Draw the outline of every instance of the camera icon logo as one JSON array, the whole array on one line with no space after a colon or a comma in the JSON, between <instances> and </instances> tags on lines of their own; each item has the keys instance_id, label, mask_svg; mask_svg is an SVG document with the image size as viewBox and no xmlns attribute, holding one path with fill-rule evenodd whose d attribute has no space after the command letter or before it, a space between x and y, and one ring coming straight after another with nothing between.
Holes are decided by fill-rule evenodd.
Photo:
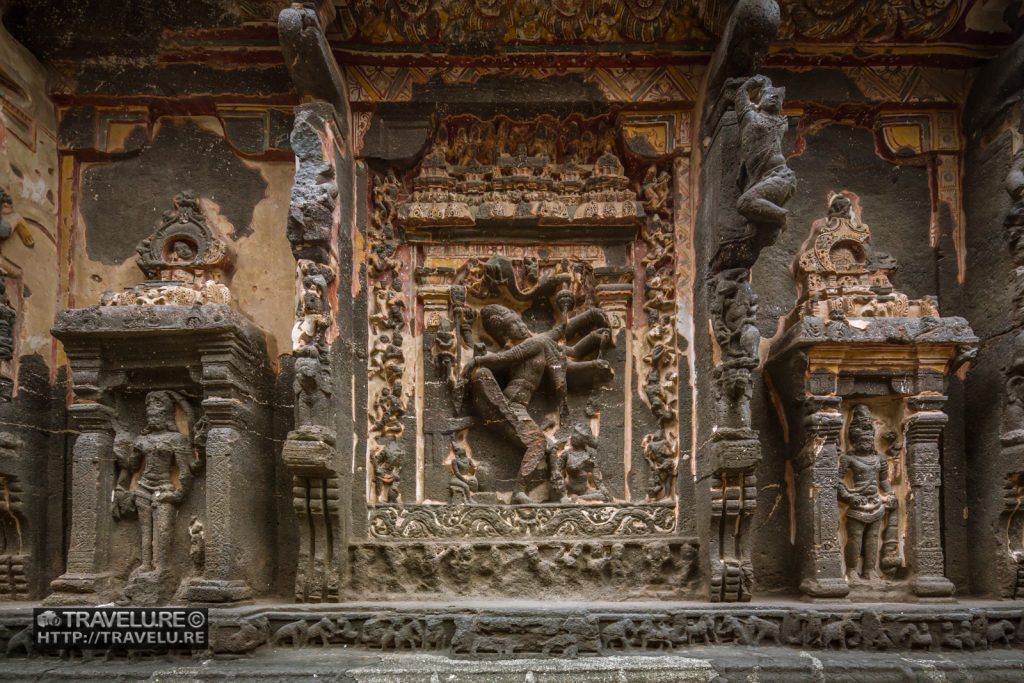
<instances>
[{"instance_id":1,"label":"camera icon logo","mask_svg":"<svg viewBox=\"0 0 1024 683\"><path fill-rule=\"evenodd\" d=\"M61 623L61 619L53 610L47 610L37 616L37 625L40 627L59 626Z\"/></svg>"}]
</instances>

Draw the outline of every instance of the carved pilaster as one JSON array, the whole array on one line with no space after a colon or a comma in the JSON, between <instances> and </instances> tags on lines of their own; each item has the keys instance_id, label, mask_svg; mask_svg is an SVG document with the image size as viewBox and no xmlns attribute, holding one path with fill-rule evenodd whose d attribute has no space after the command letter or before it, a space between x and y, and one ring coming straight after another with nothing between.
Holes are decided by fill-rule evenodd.
<instances>
[{"instance_id":1,"label":"carved pilaster","mask_svg":"<svg viewBox=\"0 0 1024 683\"><path fill-rule=\"evenodd\" d=\"M183 592L186 599L194 603L218 603L235 602L251 599L253 593L239 564L240 555L241 526L247 511L238 503L253 494L246 486L242 470L252 467L251 456L254 451L247 448L248 410L240 400L213 396L204 400L202 404L205 416L209 423L206 445L206 477L207 483L205 544L205 561L203 575L190 578Z\"/></svg>"},{"instance_id":2,"label":"carved pilaster","mask_svg":"<svg viewBox=\"0 0 1024 683\"><path fill-rule=\"evenodd\" d=\"M947 598L953 595L954 585L944 575L945 568L941 532L940 509L940 490L942 481L940 440L948 418L941 409L947 397L935 395L921 395L908 399L908 406L913 412L905 419L907 476L910 489L907 504L907 530L906 549L908 561L913 573L911 585L914 594L920 598Z\"/></svg>"},{"instance_id":3,"label":"carved pilaster","mask_svg":"<svg viewBox=\"0 0 1024 683\"><path fill-rule=\"evenodd\" d=\"M801 537L802 553L801 591L812 598L840 598L849 594L849 586L843 572L842 556L839 544L839 509L836 488L840 478L838 466L840 436L844 420L838 409L842 399L832 396L810 396L805 402L806 415L803 420L804 438L803 446L793 460L794 475L796 480L796 511L798 527L811 531Z\"/></svg>"},{"instance_id":4,"label":"carved pilaster","mask_svg":"<svg viewBox=\"0 0 1024 683\"><path fill-rule=\"evenodd\" d=\"M71 504L71 532L65 573L50 585L54 592L46 600L47 604L93 604L105 601L104 593L109 587L112 580L108 565L113 521L109 508L114 482L114 464L113 445L115 412L110 407L94 402L72 404L68 410L79 433L73 448L71 482L73 493Z\"/></svg>"}]
</instances>

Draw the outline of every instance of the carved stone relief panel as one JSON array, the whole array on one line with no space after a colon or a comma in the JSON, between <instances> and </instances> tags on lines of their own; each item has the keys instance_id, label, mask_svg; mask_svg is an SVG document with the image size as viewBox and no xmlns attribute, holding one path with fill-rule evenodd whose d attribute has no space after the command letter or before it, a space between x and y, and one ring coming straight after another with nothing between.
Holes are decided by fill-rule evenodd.
<instances>
[{"instance_id":1,"label":"carved stone relief panel","mask_svg":"<svg viewBox=\"0 0 1024 683\"><path fill-rule=\"evenodd\" d=\"M412 538L424 541L441 566L483 539L554 539L570 535L613 543L619 536L653 537L679 548L677 475L682 449L679 404L680 387L675 202L678 194L673 163L639 159L626 153L613 117L588 119L575 115L563 120L545 115L528 121L454 116L440 121L422 162L405 177L389 170L374 177L367 248L369 393L367 421L370 438L366 454L367 552L380 561ZM352 581L363 572L353 557ZM420 590L404 583L401 592Z\"/></svg>"}]
</instances>

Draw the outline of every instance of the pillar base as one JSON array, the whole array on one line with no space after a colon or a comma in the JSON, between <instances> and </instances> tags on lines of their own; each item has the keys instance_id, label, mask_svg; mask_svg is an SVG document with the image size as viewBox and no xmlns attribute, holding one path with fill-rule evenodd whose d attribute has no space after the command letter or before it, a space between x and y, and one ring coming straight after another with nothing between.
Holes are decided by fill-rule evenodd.
<instances>
[{"instance_id":1,"label":"pillar base","mask_svg":"<svg viewBox=\"0 0 1024 683\"><path fill-rule=\"evenodd\" d=\"M44 605L58 606L67 605L96 605L110 602L115 586L114 577L107 573L67 573L52 581L50 585L52 593L43 600Z\"/></svg>"},{"instance_id":2,"label":"pillar base","mask_svg":"<svg viewBox=\"0 0 1024 683\"><path fill-rule=\"evenodd\" d=\"M816 579L806 579L800 583L800 588L801 592L808 597L815 600L834 600L846 598L850 591L849 584L845 578L820 578Z\"/></svg>"},{"instance_id":3,"label":"pillar base","mask_svg":"<svg viewBox=\"0 0 1024 683\"><path fill-rule=\"evenodd\" d=\"M213 603L218 604L232 603L236 604L251 601L254 594L252 588L243 580L225 580L207 579L199 577L188 580L181 593L187 602L195 604Z\"/></svg>"},{"instance_id":4,"label":"pillar base","mask_svg":"<svg viewBox=\"0 0 1024 683\"><path fill-rule=\"evenodd\" d=\"M952 601L952 597L955 591L955 586L950 580L942 576L919 576L911 580L911 589L914 595L920 600L924 600L933 601L933 600Z\"/></svg>"}]
</instances>

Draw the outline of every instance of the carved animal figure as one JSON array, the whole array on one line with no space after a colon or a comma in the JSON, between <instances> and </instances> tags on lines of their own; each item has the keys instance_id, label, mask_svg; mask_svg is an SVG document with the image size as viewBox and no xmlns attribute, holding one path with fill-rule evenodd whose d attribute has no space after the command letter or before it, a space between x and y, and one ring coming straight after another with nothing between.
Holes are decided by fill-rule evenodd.
<instances>
[{"instance_id":1,"label":"carved animal figure","mask_svg":"<svg viewBox=\"0 0 1024 683\"><path fill-rule=\"evenodd\" d=\"M822 626L818 644L825 649L831 649L832 643L838 643L839 647L844 650L848 648L848 637L859 635L859 629L855 623L848 617L841 618L841 620L829 623Z\"/></svg>"},{"instance_id":2,"label":"carved animal figure","mask_svg":"<svg viewBox=\"0 0 1024 683\"><path fill-rule=\"evenodd\" d=\"M932 642L932 637L930 631L926 625L920 625L912 622L905 624L896 626L892 628L891 633L892 640L901 647L912 649L918 648L923 649L931 648Z\"/></svg>"},{"instance_id":3,"label":"carved animal figure","mask_svg":"<svg viewBox=\"0 0 1024 683\"><path fill-rule=\"evenodd\" d=\"M942 636L941 640L943 647L960 650L965 649L970 650L974 648L974 638L969 622L964 621L960 625L959 631L954 624L950 622L946 622L942 624Z\"/></svg>"},{"instance_id":4,"label":"carved animal figure","mask_svg":"<svg viewBox=\"0 0 1024 683\"><path fill-rule=\"evenodd\" d=\"M422 642L423 636L423 627L418 619L411 619L398 628L395 633L395 649L402 649L406 644L411 649L415 649Z\"/></svg>"},{"instance_id":5,"label":"carved animal figure","mask_svg":"<svg viewBox=\"0 0 1024 683\"><path fill-rule=\"evenodd\" d=\"M553 650L557 650L566 657L571 658L578 658L579 648L578 638L574 634L566 633L562 633L552 636L540 643L543 655L550 655Z\"/></svg>"},{"instance_id":6,"label":"carved animal figure","mask_svg":"<svg viewBox=\"0 0 1024 683\"><path fill-rule=\"evenodd\" d=\"M238 631L229 635L213 648L218 652L241 653L248 652L269 641L270 635L270 623L266 617L258 617L245 620L240 623ZM218 643L218 638L213 641Z\"/></svg>"},{"instance_id":7,"label":"carved animal figure","mask_svg":"<svg viewBox=\"0 0 1024 683\"><path fill-rule=\"evenodd\" d=\"M602 648L606 650L611 648L614 643L617 643L623 650L633 645L637 630L631 619L621 619L604 627L601 634L601 640Z\"/></svg>"},{"instance_id":8,"label":"carved animal figure","mask_svg":"<svg viewBox=\"0 0 1024 683\"><path fill-rule=\"evenodd\" d=\"M673 648L672 634L666 625L660 623L656 625L651 619L644 619L637 630L637 635L639 636L642 649L647 649L649 645L657 644L659 651L664 647Z\"/></svg>"},{"instance_id":9,"label":"carved animal figure","mask_svg":"<svg viewBox=\"0 0 1024 683\"><path fill-rule=\"evenodd\" d=\"M1016 630L1010 621L1004 620L1000 620L994 623L989 623L985 628L985 640L989 646L995 643L1000 642L1008 647L1012 646Z\"/></svg>"},{"instance_id":10,"label":"carved animal figure","mask_svg":"<svg viewBox=\"0 0 1024 683\"><path fill-rule=\"evenodd\" d=\"M695 621L687 623L683 628L686 644L691 644L698 639L707 644L720 642L715 627L713 617L705 614Z\"/></svg>"},{"instance_id":11,"label":"carved animal figure","mask_svg":"<svg viewBox=\"0 0 1024 683\"><path fill-rule=\"evenodd\" d=\"M777 624L754 615L741 619L731 615L724 618L720 632L723 636L731 632L737 642L745 645L758 644L766 637L772 639L776 644L780 644L780 628Z\"/></svg>"},{"instance_id":12,"label":"carved animal figure","mask_svg":"<svg viewBox=\"0 0 1024 683\"><path fill-rule=\"evenodd\" d=\"M322 646L327 646L331 638L341 633L342 629L339 628L332 619L325 617L311 626L307 633L307 642L312 641L319 638Z\"/></svg>"},{"instance_id":13,"label":"carved animal figure","mask_svg":"<svg viewBox=\"0 0 1024 683\"><path fill-rule=\"evenodd\" d=\"M436 616L431 616L426 618L426 624L423 631L422 644L424 650L429 649L441 650L444 647L446 634L443 619Z\"/></svg>"},{"instance_id":14,"label":"carved animal figure","mask_svg":"<svg viewBox=\"0 0 1024 683\"><path fill-rule=\"evenodd\" d=\"M750 637L745 623L734 616L728 615L723 620L718 632L719 635L727 637L731 634L734 639L737 643L746 645L750 643Z\"/></svg>"},{"instance_id":15,"label":"carved animal figure","mask_svg":"<svg viewBox=\"0 0 1024 683\"><path fill-rule=\"evenodd\" d=\"M298 648L305 646L308 640L309 634L309 626L307 620L299 620L285 625L279 628L274 634L271 640L271 646L276 647L286 641L290 642L293 647Z\"/></svg>"},{"instance_id":16,"label":"carved animal figure","mask_svg":"<svg viewBox=\"0 0 1024 683\"><path fill-rule=\"evenodd\" d=\"M394 646L396 641L396 630L394 625L390 619L380 618L373 618L364 623L361 636L361 640L368 645L375 645L383 649Z\"/></svg>"},{"instance_id":17,"label":"carved animal figure","mask_svg":"<svg viewBox=\"0 0 1024 683\"><path fill-rule=\"evenodd\" d=\"M15 653L23 650L26 656L31 658L36 654L33 640L33 627L31 623L29 625L11 637L7 644L6 654L9 658Z\"/></svg>"}]
</instances>

